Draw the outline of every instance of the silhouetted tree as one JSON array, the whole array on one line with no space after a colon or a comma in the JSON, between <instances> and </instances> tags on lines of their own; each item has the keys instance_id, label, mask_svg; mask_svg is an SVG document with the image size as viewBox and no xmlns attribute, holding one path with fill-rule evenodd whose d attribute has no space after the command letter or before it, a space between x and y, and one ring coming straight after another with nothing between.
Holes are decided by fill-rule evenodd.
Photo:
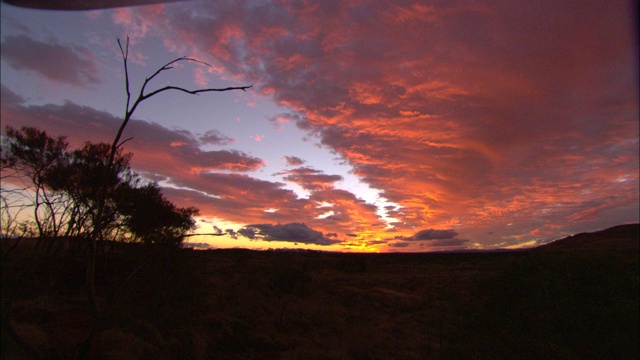
<instances>
[{"instance_id":1,"label":"silhouetted tree","mask_svg":"<svg viewBox=\"0 0 640 360\"><path fill-rule=\"evenodd\" d=\"M141 187L122 187L118 193L117 204L124 217L124 224L129 230L134 241L141 241L148 244L156 244L179 245L187 232L195 228L194 216L198 215L198 209L193 207L183 208L177 207L162 195L160 186L154 182Z\"/></svg>"},{"instance_id":2,"label":"silhouetted tree","mask_svg":"<svg viewBox=\"0 0 640 360\"><path fill-rule=\"evenodd\" d=\"M47 191L46 180L49 173L54 167L66 161L68 143L66 141L65 137L51 138L45 132L33 127L23 127L20 131L8 126L2 142L2 163L4 170L12 169L17 177L30 183L33 194L32 200L34 220L40 237L49 236L57 236L60 228L60 223L57 217L60 201L58 197Z\"/></svg>"},{"instance_id":3,"label":"silhouetted tree","mask_svg":"<svg viewBox=\"0 0 640 360\"><path fill-rule=\"evenodd\" d=\"M150 81L163 72L171 69L181 62L193 62L204 65L211 66L203 62L187 56L180 57L169 62L158 69L142 83L138 97L133 100L131 94L128 66L129 38L123 47L119 38L117 41L122 54L125 78L126 101L124 118L111 145L109 160L105 169L103 182L98 200L97 217L91 238L91 249L87 265L87 294L92 305L93 319L87 338L78 346L76 358L81 359L85 358L90 345L97 332L98 324L101 314L101 310L96 297L95 286L96 245L102 233L101 221L105 208L108 184L107 175L113 165L117 149L129 139L120 142L123 132L138 106L144 101L154 96L167 91L173 90L195 95L206 92L220 92L236 90L241 90L245 91L253 86L228 87L224 88L207 88L192 90L170 85L148 92L146 88Z\"/></svg>"},{"instance_id":4,"label":"silhouetted tree","mask_svg":"<svg viewBox=\"0 0 640 360\"><path fill-rule=\"evenodd\" d=\"M107 198L104 213L100 220L103 231L102 238L114 240L118 240L118 236L114 233L121 225L119 220L121 213L115 200L115 194L119 188L135 186L139 182L139 178L130 168L129 164L132 154L118 151L114 157L114 162L109 171L105 171L109 157L110 146L105 143L94 144L87 141L83 147L70 153L68 161L53 168L46 183L53 189L65 193L71 202L69 211L73 212L67 217L67 226L65 235L89 237L95 226L97 220L97 213L100 191L103 181L107 183ZM106 175L106 180L102 177Z\"/></svg>"},{"instance_id":5,"label":"silhouetted tree","mask_svg":"<svg viewBox=\"0 0 640 360\"><path fill-rule=\"evenodd\" d=\"M164 197L160 186L156 183L149 183L140 178L129 166L132 155L117 148L110 169L106 171L110 155L110 144L86 142L80 149L69 152L64 137L54 139L41 130L25 127L19 131L7 126L2 152L3 173L14 172L15 176L27 178L33 183L30 189L37 194L31 205L39 207L37 220L40 237L53 239L57 237L88 237L96 226L97 212L103 181L106 185L103 213L100 218L101 238L112 240L135 241L151 244L166 244L179 245L188 231L195 229L194 217L199 211L194 208L179 208ZM3 212L10 211L4 205L10 201L3 197ZM10 214L5 218L12 219L16 216Z\"/></svg>"},{"instance_id":6,"label":"silhouetted tree","mask_svg":"<svg viewBox=\"0 0 640 360\"><path fill-rule=\"evenodd\" d=\"M11 159L5 156L6 152L0 145L0 238L8 244L12 241L12 244L3 249L2 259L8 256L17 246L23 237L32 235L27 222L18 220L20 215L29 206L23 201L22 187L6 186L6 181L18 174L13 170L15 163L15 159ZM3 136L0 141L3 146L6 142Z\"/></svg>"},{"instance_id":7,"label":"silhouetted tree","mask_svg":"<svg viewBox=\"0 0 640 360\"><path fill-rule=\"evenodd\" d=\"M195 229L194 217L199 211L193 207L183 208L177 207L163 196L161 187L157 183L145 181L132 171L129 164L132 155L118 148L112 157L110 144L103 143L95 144L88 142L78 149L70 152L64 137L52 138L46 132L27 126L19 130L7 126L1 148L2 177L17 177L11 181L25 180L27 186L14 194L7 195L3 192L0 198L2 221L15 221L17 215L7 206L12 202L11 198L23 193L34 193L29 199L34 210L39 238L34 251L35 259L44 259L50 288L55 284L61 263L59 255L65 242L69 239L69 251L77 251L78 246L89 245L88 241L71 243L71 238L85 239L97 228L101 229L100 239L143 242L147 244L179 246L188 231ZM15 341L29 351L31 347L12 329L8 316L2 319L8 333L16 335ZM3 252L3 260L17 244L16 240L13 246ZM23 235L27 233L28 222L22 222ZM3 227L18 229L20 224L8 225L3 223ZM102 215L98 217L98 207L102 200ZM21 205L16 211L24 210L26 205ZM96 255L90 250L88 259ZM147 260L131 276L147 264ZM35 269L40 260L32 262Z\"/></svg>"}]
</instances>

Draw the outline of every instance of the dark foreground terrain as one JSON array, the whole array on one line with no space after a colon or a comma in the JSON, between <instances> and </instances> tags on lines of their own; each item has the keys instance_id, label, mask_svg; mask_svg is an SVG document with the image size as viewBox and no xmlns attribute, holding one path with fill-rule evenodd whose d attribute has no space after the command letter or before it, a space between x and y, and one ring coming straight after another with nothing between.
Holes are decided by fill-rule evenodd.
<instances>
[{"instance_id":1,"label":"dark foreground terrain","mask_svg":"<svg viewBox=\"0 0 640 360\"><path fill-rule=\"evenodd\" d=\"M405 254L340 254L334 253L231 250L196 251L192 250L159 251L138 246L124 245L107 250L98 267L98 293L105 312L100 332L91 346L91 357L97 359L427 359L432 358L639 359L639 278L638 224L591 234L582 234L537 249L511 252ZM32 256L33 244L26 241L2 260L2 359L25 359L28 353L9 332L14 330L35 354L47 358L70 358L88 330L91 318L84 285L84 261L81 256L61 252L57 257Z\"/></svg>"}]
</instances>

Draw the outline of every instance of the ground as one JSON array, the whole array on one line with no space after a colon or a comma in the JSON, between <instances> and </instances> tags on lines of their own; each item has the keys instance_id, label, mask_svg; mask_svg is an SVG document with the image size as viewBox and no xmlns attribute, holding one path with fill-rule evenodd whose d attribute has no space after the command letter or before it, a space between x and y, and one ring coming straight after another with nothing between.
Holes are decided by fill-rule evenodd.
<instances>
[{"instance_id":1,"label":"ground","mask_svg":"<svg viewBox=\"0 0 640 360\"><path fill-rule=\"evenodd\" d=\"M117 246L106 252L98 269L98 292L104 313L100 332L90 348L92 359L339 359L508 358L598 358L639 359L639 282L638 225L614 232L591 236L601 244L593 247L584 234L579 240L525 251L409 254L352 254L278 251L220 250L200 251L185 249L159 251L141 246ZM84 288L84 258L61 254L54 260L32 255L26 242L2 260L2 316L23 340L44 358L68 358L86 334L91 318ZM2 359L23 359L28 354L11 337L3 323Z\"/></svg>"}]
</instances>

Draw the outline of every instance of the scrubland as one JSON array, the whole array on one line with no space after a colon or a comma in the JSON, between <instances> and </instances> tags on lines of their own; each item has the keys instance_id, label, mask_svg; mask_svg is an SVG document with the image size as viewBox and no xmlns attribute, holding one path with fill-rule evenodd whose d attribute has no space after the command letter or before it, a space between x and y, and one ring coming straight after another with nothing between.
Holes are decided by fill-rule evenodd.
<instances>
[{"instance_id":1,"label":"scrubland","mask_svg":"<svg viewBox=\"0 0 640 360\"><path fill-rule=\"evenodd\" d=\"M397 359L598 358L639 359L639 282L638 225L633 226L618 234L602 235L597 246L584 239L526 251L402 254L352 254L308 252L229 250L161 250L123 243L104 252L98 267L97 282L103 313L99 334L91 346L91 357L97 359ZM87 332L91 318L84 285L84 258L80 255L62 255L57 258L34 257L27 241L2 260L2 359L22 359L29 355L8 331L13 331L43 358L70 358Z\"/></svg>"}]
</instances>

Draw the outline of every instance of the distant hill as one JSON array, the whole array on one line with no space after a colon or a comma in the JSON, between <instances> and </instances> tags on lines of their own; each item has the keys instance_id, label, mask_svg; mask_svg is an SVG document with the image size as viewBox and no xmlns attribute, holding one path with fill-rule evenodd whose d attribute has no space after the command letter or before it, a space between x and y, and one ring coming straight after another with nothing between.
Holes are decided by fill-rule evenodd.
<instances>
[{"instance_id":1,"label":"distant hill","mask_svg":"<svg viewBox=\"0 0 640 360\"><path fill-rule=\"evenodd\" d=\"M589 233L582 233L558 240L536 248L536 250L551 251L576 250L636 250L640 249L640 224L629 224L617 226L600 231Z\"/></svg>"}]
</instances>

